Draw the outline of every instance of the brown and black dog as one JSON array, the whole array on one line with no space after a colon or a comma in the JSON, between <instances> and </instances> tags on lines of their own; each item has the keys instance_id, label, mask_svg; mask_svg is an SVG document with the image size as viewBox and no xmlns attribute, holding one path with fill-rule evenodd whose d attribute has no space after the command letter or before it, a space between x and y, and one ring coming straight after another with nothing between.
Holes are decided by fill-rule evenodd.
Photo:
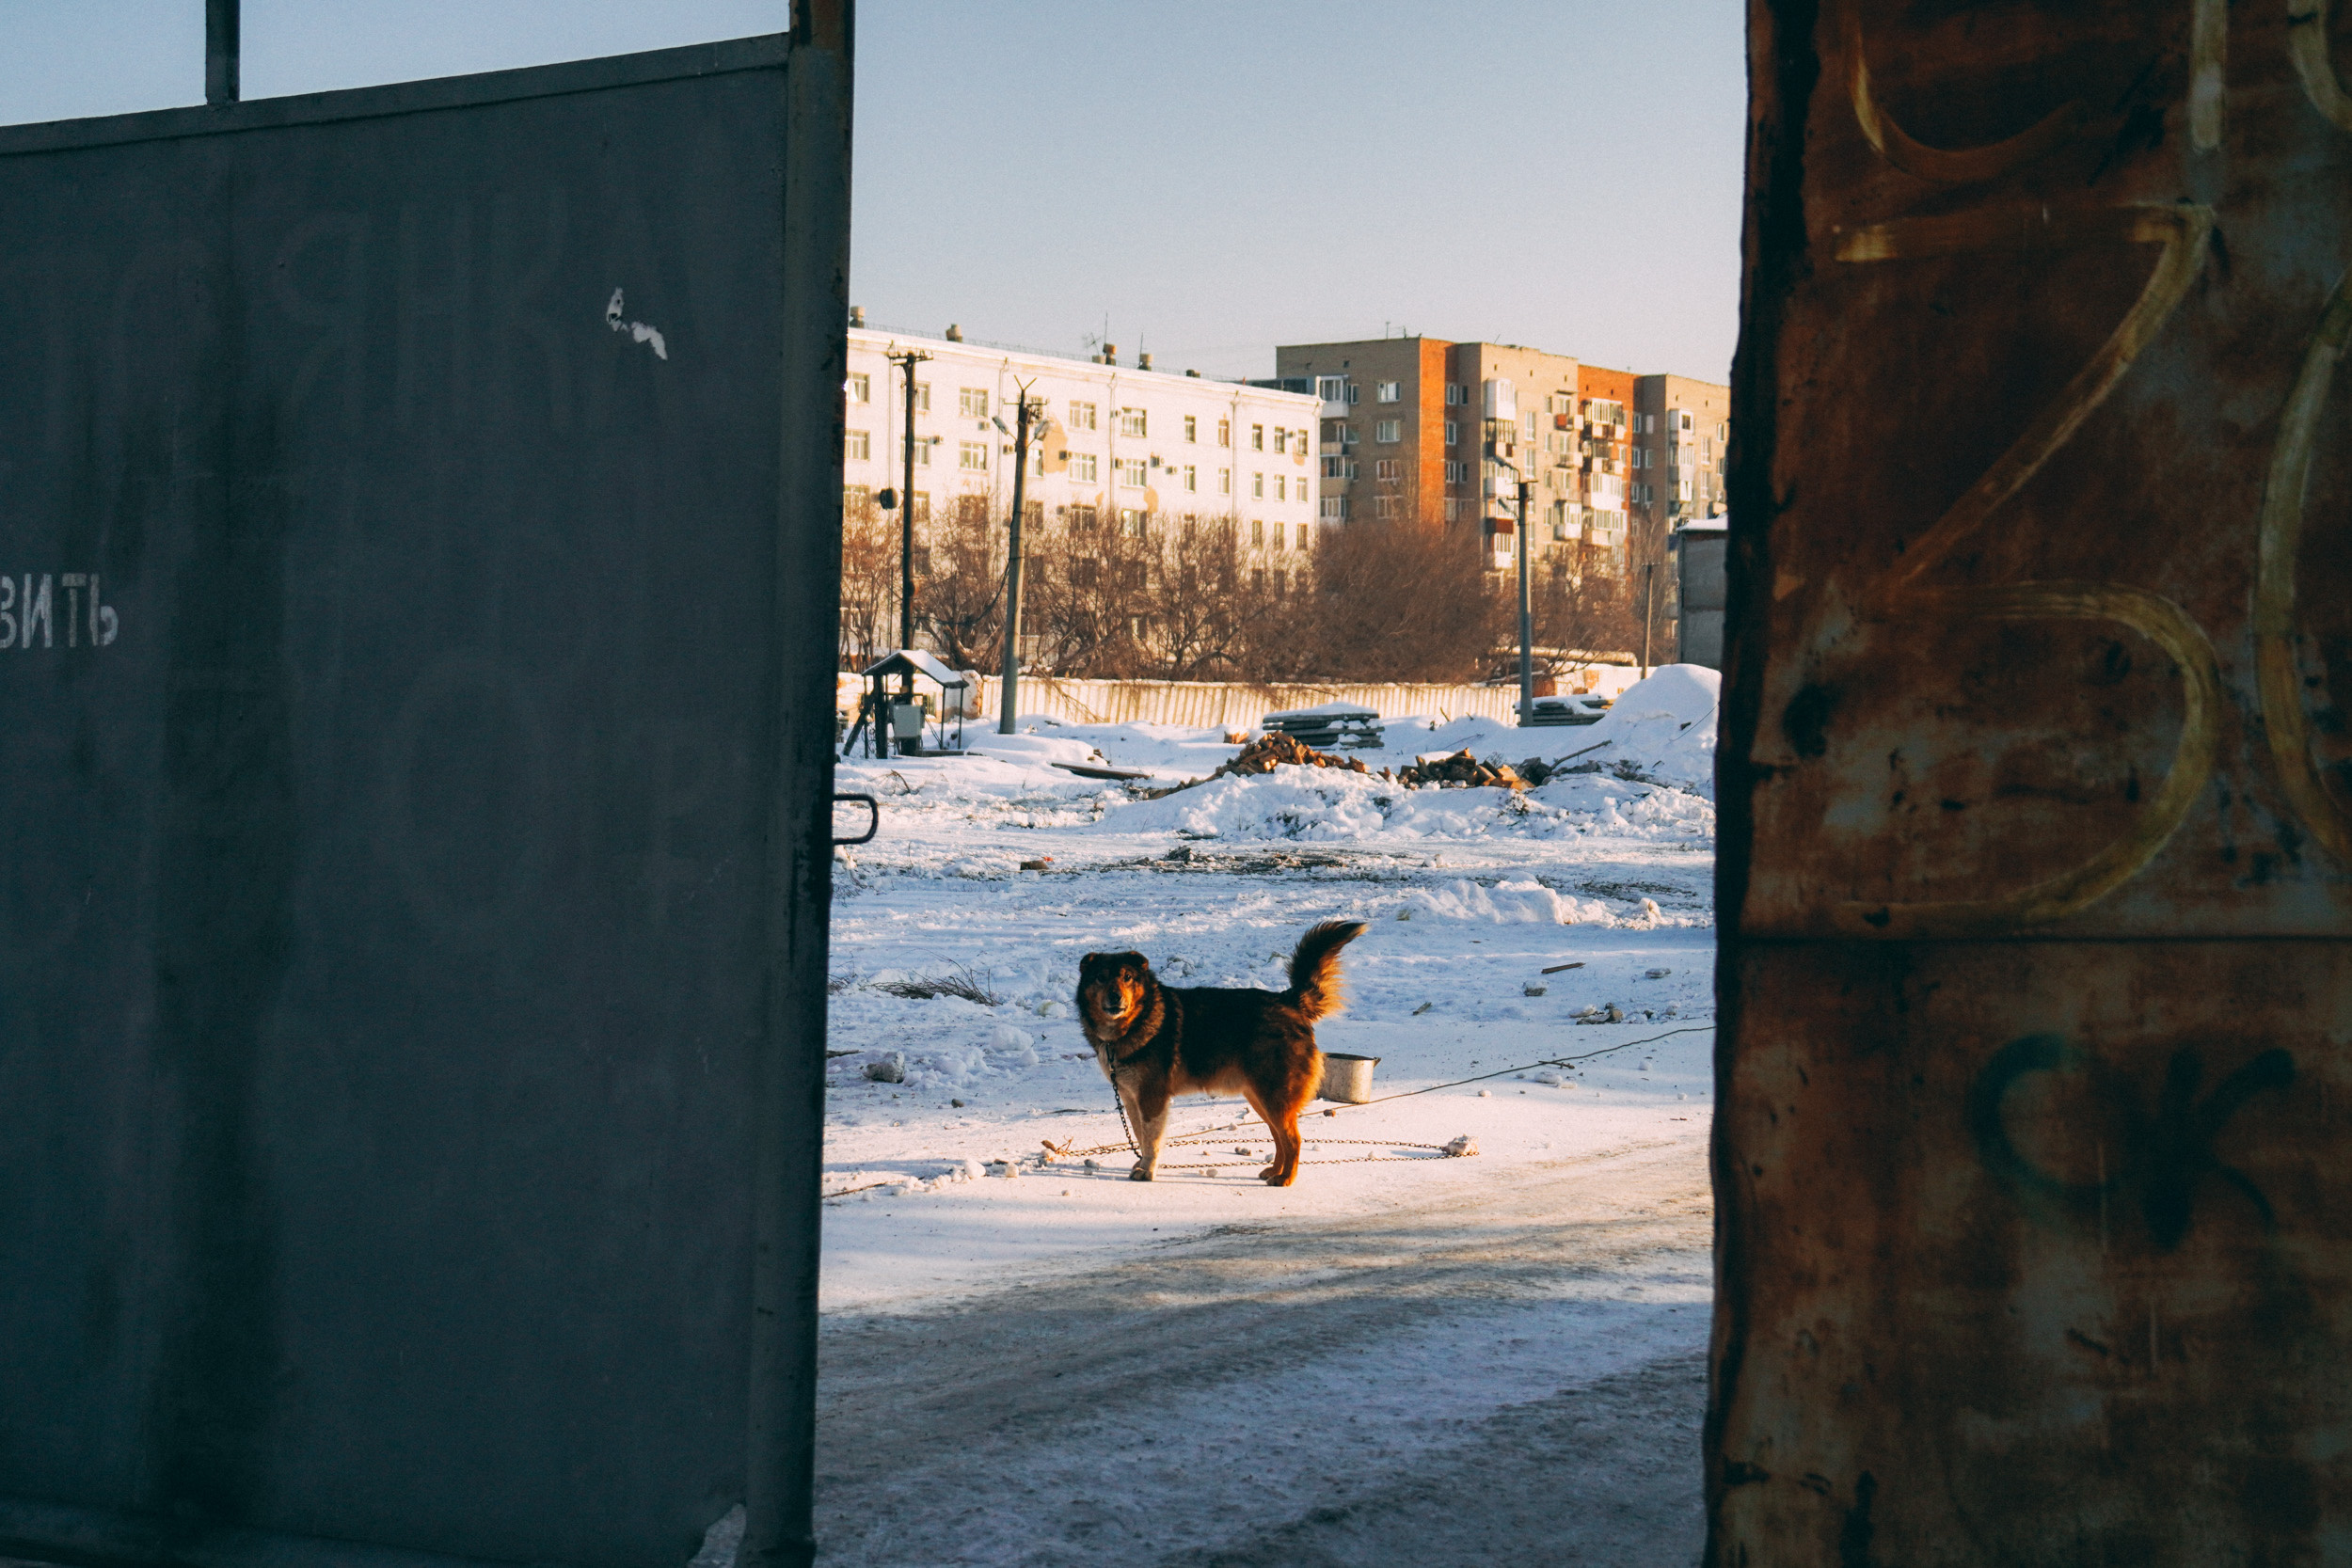
<instances>
[{"instance_id":1,"label":"brown and black dog","mask_svg":"<svg viewBox=\"0 0 2352 1568\"><path fill-rule=\"evenodd\" d=\"M1336 921L1318 924L1303 937L1291 960L1289 990L1164 987L1137 951L1087 954L1081 960L1077 1003L1084 1032L1129 1115L1140 1155L1131 1179L1152 1180L1171 1098L1180 1093L1240 1091L1270 1130L1276 1146L1275 1161L1259 1174L1271 1185L1285 1186L1295 1181L1301 1144L1297 1119L1319 1087L1323 1061L1312 1025L1343 1006L1339 981L1340 950L1367 928L1362 922Z\"/></svg>"}]
</instances>

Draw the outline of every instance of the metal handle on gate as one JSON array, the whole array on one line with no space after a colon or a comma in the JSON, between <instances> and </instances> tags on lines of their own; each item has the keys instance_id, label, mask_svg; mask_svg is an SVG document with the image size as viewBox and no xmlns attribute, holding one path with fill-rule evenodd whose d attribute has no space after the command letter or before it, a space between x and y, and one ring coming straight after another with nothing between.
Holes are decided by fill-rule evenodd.
<instances>
[{"instance_id":1,"label":"metal handle on gate","mask_svg":"<svg viewBox=\"0 0 2352 1568\"><path fill-rule=\"evenodd\" d=\"M836 847L859 845L871 841L879 833L880 810L879 801L870 795L852 793L836 793L831 798L835 805L845 802L864 803L869 811L869 825L862 835L850 838L834 837L832 843Z\"/></svg>"}]
</instances>

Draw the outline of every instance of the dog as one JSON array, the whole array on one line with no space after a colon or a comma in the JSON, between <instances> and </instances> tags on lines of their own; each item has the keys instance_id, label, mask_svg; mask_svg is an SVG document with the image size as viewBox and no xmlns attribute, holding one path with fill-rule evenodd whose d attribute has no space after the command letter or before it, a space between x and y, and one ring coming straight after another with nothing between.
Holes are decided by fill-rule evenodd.
<instances>
[{"instance_id":1,"label":"dog","mask_svg":"<svg viewBox=\"0 0 2352 1568\"><path fill-rule=\"evenodd\" d=\"M1140 1157L1130 1174L1134 1180L1152 1180L1170 1101L1178 1093L1239 1091L1271 1131L1276 1148L1275 1161L1258 1174L1272 1186L1295 1183L1302 1143L1297 1119L1319 1087L1324 1058L1315 1041L1314 1023L1341 1008L1340 950L1367 928L1360 921L1329 921L1307 931L1291 959L1289 990L1168 987L1157 981L1146 958L1138 952L1089 953L1081 959L1076 1004L1086 1037L1129 1116Z\"/></svg>"}]
</instances>

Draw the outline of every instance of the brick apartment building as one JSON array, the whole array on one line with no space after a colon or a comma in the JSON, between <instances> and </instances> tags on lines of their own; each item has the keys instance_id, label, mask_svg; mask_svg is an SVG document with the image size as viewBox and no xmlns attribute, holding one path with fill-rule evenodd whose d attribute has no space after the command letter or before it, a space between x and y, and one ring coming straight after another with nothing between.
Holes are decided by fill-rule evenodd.
<instances>
[{"instance_id":1,"label":"brick apartment building","mask_svg":"<svg viewBox=\"0 0 2352 1568\"><path fill-rule=\"evenodd\" d=\"M1321 417L1317 451L1318 515L1326 523L1365 519L1476 526L1480 547L1493 568L1506 567L1514 558L1518 476L1486 454L1489 407L1499 408L1509 420L1504 455L1534 482L1529 511L1532 556L1554 561L1573 554L1604 570L1624 571L1629 545L1632 414L1639 377L1518 345L1403 337L1277 347L1277 378L1260 385L1317 395Z\"/></svg>"}]
</instances>

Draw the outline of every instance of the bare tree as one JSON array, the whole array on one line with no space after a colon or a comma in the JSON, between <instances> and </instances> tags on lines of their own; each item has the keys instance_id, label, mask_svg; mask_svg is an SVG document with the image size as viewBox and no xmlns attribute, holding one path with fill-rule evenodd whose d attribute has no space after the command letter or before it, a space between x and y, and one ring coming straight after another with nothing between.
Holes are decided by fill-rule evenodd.
<instances>
[{"instance_id":1,"label":"bare tree","mask_svg":"<svg viewBox=\"0 0 2352 1568\"><path fill-rule=\"evenodd\" d=\"M998 661L1002 630L1005 550L1001 543L1004 525L992 519L989 497L966 494L927 530L918 565L915 602L918 620L938 657L956 669L990 668Z\"/></svg>"},{"instance_id":2,"label":"bare tree","mask_svg":"<svg viewBox=\"0 0 2352 1568\"><path fill-rule=\"evenodd\" d=\"M1559 545L1533 563L1531 600L1534 641L1539 648L1556 651L1614 651L1639 647L1638 588L1612 570L1605 553L1578 544Z\"/></svg>"},{"instance_id":3,"label":"bare tree","mask_svg":"<svg viewBox=\"0 0 2352 1568\"><path fill-rule=\"evenodd\" d=\"M894 517L883 515L862 486L846 494L843 515L842 566L839 639L841 668L859 669L886 651L895 633L898 581L898 531Z\"/></svg>"},{"instance_id":4,"label":"bare tree","mask_svg":"<svg viewBox=\"0 0 2352 1568\"><path fill-rule=\"evenodd\" d=\"M1311 586L1259 646L1259 661L1269 673L1388 681L1454 681L1478 678L1503 624L1506 606L1464 530L1427 526L1403 510L1388 520L1361 520L1321 530L1312 549Z\"/></svg>"}]
</instances>

